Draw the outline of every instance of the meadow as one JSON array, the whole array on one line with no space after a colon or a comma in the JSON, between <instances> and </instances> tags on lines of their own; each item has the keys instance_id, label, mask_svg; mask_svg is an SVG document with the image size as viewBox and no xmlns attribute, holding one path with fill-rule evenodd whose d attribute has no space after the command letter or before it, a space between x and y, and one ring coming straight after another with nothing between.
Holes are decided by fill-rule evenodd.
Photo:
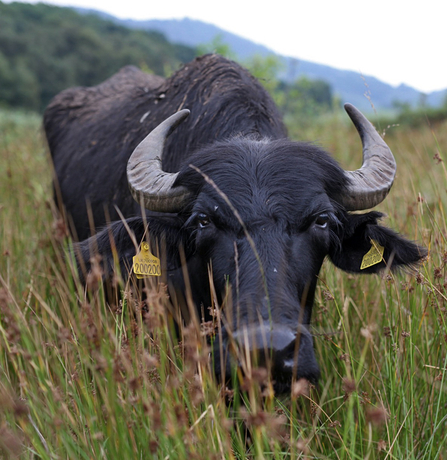
<instances>
[{"instance_id":1,"label":"meadow","mask_svg":"<svg viewBox=\"0 0 447 460\"><path fill-rule=\"evenodd\" d=\"M240 391L219 387L213 379L209 361L207 339L219 323L219 305L215 305L214 324L184 326L178 340L173 327L174 312L163 287L148 281L146 310L130 285L121 284L122 299L107 304L101 284L91 279L87 291L79 284L65 256L69 243L66 228L53 210L51 181L52 171L38 115L0 110L0 458L47 459L313 459L447 459L447 227L447 121L417 126L378 126L395 155L399 169L391 194L377 209L387 215L384 223L429 249L429 257L415 270L371 276L345 274L326 261L320 274L313 314L313 334L322 377L318 387L309 387L297 381L289 395L276 398L264 371L252 367L240 381L234 375L234 382ZM302 130L290 123L290 136L295 139L314 140L333 154L345 169L357 169L361 163L361 145L356 132L345 114L335 113Z\"/></svg>"}]
</instances>

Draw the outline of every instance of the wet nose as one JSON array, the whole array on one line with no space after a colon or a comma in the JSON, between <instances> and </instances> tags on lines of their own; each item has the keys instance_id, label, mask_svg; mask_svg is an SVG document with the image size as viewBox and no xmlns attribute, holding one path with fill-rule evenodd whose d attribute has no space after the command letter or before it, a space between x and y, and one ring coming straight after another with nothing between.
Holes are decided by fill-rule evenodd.
<instances>
[{"instance_id":1,"label":"wet nose","mask_svg":"<svg viewBox=\"0 0 447 460\"><path fill-rule=\"evenodd\" d=\"M233 341L242 356L248 352L257 365L271 369L272 379L287 386L291 383L293 378L297 379L304 378L313 383L317 382L320 374L318 365L314 353L312 336L306 327L301 325L293 329L287 326L275 324L257 324L257 325L242 327L232 333L232 338L229 342ZM242 357L237 357L239 362Z\"/></svg>"}]
</instances>

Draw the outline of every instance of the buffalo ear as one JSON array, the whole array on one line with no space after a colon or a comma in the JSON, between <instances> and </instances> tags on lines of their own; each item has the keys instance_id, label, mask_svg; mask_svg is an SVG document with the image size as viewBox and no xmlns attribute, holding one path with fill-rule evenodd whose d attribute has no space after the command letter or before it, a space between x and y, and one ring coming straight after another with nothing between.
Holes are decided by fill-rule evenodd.
<instances>
[{"instance_id":1,"label":"buffalo ear","mask_svg":"<svg viewBox=\"0 0 447 460\"><path fill-rule=\"evenodd\" d=\"M129 233L133 234L138 245L149 233L154 249L158 246L166 252L166 270L175 270L181 266L179 247L181 246L187 259L191 256L192 250L187 233L183 228L183 221L175 216L159 216L149 218L145 221L140 216L127 219L125 223L121 221L113 222L93 236L84 241L73 244L73 253L76 258L82 282L85 282L85 276L91 269L91 258L97 254L101 255L101 262L104 273L104 281L111 281L114 273L116 251L120 264L121 273L126 279L133 264L133 258L136 254L135 244ZM85 273L81 270L85 267Z\"/></svg>"},{"instance_id":2,"label":"buffalo ear","mask_svg":"<svg viewBox=\"0 0 447 460\"><path fill-rule=\"evenodd\" d=\"M346 219L341 226L342 230L337 233L338 241L331 245L330 258L335 265L345 271L359 273L376 273L388 266L393 269L402 266L414 266L427 256L427 250L404 238L392 230L378 224L378 220L382 217L382 213L374 212L363 214L347 214ZM384 248L380 262L363 269L361 267L365 256L373 246L374 242Z\"/></svg>"}]
</instances>

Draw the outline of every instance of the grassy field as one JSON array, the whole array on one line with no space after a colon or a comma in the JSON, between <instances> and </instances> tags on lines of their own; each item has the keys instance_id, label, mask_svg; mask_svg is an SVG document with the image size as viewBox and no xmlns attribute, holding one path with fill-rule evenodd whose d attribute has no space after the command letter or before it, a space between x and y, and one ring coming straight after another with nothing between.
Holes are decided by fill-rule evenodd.
<instances>
[{"instance_id":1,"label":"grassy field","mask_svg":"<svg viewBox=\"0 0 447 460\"><path fill-rule=\"evenodd\" d=\"M230 392L217 386L210 375L205 329L196 324L184 329L181 343L172 334L172 316L167 314L167 296L161 287L149 286L149 311L141 315L141 303L129 286L123 286L123 301L112 306L105 302L102 289L93 283L87 293L75 282L63 257L68 242L63 224L53 217L51 197L51 168L41 130L41 120L35 115L3 111L0 117L0 458L51 459L203 459L226 458L286 459L305 458L338 459L447 459L447 234L445 213L447 208L447 123L417 128L380 127L397 159L398 175L389 198L377 208L387 214L386 224L430 249L429 258L413 273L385 273L381 276L353 276L341 272L326 262L320 275L313 318L316 351L322 374L320 386L308 390L297 384L290 395L277 400L269 390L269 385L261 371L255 371L242 382L245 392ZM291 126L291 137L316 141L332 153L345 169L356 169L361 164L361 145L356 133L344 115L327 118L304 132Z\"/></svg>"}]
</instances>

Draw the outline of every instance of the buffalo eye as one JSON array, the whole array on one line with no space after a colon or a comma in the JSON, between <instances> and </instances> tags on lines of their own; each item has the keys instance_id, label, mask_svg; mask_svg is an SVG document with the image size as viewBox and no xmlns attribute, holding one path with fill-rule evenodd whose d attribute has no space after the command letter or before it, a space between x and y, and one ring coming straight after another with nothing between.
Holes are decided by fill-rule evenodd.
<instances>
[{"instance_id":1,"label":"buffalo eye","mask_svg":"<svg viewBox=\"0 0 447 460\"><path fill-rule=\"evenodd\" d=\"M197 220L199 228L203 228L207 227L210 223L211 222L209 217L208 215L203 213L199 213L197 216Z\"/></svg>"},{"instance_id":2,"label":"buffalo eye","mask_svg":"<svg viewBox=\"0 0 447 460\"><path fill-rule=\"evenodd\" d=\"M322 213L318 215L315 220L315 225L316 225L321 228L326 228L329 221L329 214L327 213Z\"/></svg>"}]
</instances>

